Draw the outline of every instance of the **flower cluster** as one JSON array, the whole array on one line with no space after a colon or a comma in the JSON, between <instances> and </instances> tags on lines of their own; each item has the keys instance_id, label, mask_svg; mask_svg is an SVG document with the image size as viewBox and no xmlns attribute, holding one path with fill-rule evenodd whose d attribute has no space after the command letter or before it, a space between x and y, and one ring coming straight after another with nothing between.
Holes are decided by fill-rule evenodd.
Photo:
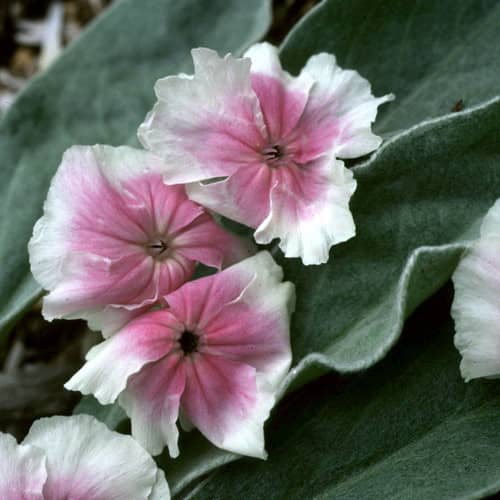
<instances>
[{"instance_id":1,"label":"flower cluster","mask_svg":"<svg viewBox=\"0 0 500 500\"><path fill-rule=\"evenodd\" d=\"M369 83L356 72L341 70L332 55L322 53L311 58L296 78L282 70L275 47L264 43L251 47L243 58L223 57L208 49L193 49L194 76L181 75L164 78L155 84L158 101L138 130L144 149L103 146L74 146L65 153L50 188L42 216L36 224L29 246L31 268L36 279L48 292L43 303L44 318L81 318L103 334L103 341L88 352L86 364L67 383L66 388L95 396L103 405L118 401L131 419L132 436L151 454L159 454L166 445L172 457L179 455L177 420L186 428L195 426L216 446L240 454L266 458L263 427L291 364L290 319L295 304L295 289L267 251L257 252L255 245L224 230L216 217L223 216L255 228L254 241L263 245L277 238L286 257L300 257L305 265L327 262L331 247L354 236L355 228L348 204L357 184L341 159L361 157L377 148L382 140L370 131L379 106L394 96L373 97ZM38 422L17 453L20 457L33 453L30 464L37 472L33 491L43 487L45 497L98 498L125 498L103 493L108 483L94 486L105 472L93 476L81 491L83 479L92 475L87 455L111 456L109 484L114 482L113 464L133 441L113 435L88 418ZM157 488L165 498L166 485L154 486L153 480L162 477L139 452L130 451L131 485L119 485L127 498L157 498ZM217 270L214 274L192 280L199 263ZM60 432L73 436L67 450L61 450ZM89 439L77 467L71 455ZM51 450L45 437L51 422L55 443ZM19 477L23 476L23 459L19 458ZM144 465L133 464L133 455Z\"/></svg>"}]
</instances>

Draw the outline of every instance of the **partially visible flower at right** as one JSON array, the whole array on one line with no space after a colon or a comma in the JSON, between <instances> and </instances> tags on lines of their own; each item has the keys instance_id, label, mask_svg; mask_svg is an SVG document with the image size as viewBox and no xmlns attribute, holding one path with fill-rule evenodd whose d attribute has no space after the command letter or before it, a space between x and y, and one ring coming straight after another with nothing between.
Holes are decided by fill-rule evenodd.
<instances>
[{"instance_id":1,"label":"partially visible flower at right","mask_svg":"<svg viewBox=\"0 0 500 500\"><path fill-rule=\"evenodd\" d=\"M473 243L459 264L452 278L455 292L452 308L452 316L455 322L455 344L462 357L460 367L462 376L466 381L481 377L500 377L500 199L489 210L482 223L479 239Z\"/></svg>"},{"instance_id":2,"label":"partially visible flower at right","mask_svg":"<svg viewBox=\"0 0 500 500\"><path fill-rule=\"evenodd\" d=\"M163 161L151 153L127 147L93 146L74 146L67 150L51 184L42 216L36 224L29 245L30 264L34 277L49 293L44 297L42 313L46 319L63 318L84 318L92 329L98 325L106 337L126 321L154 305L163 296L174 290L191 278L197 262L219 269L249 256L253 251L251 245L220 227L209 212L188 198L183 186L166 186L162 180Z\"/></svg>"},{"instance_id":3,"label":"partially visible flower at right","mask_svg":"<svg viewBox=\"0 0 500 500\"><path fill-rule=\"evenodd\" d=\"M87 414L68 417L57 416L38 420L34 423L22 443L18 444L12 435L0 433L0 500L125 500L168 500L170 495L163 471L158 469L154 461L139 444L130 437L111 431L102 423Z\"/></svg>"},{"instance_id":4,"label":"partially visible flower at right","mask_svg":"<svg viewBox=\"0 0 500 500\"><path fill-rule=\"evenodd\" d=\"M132 436L152 454L159 454L167 444L171 457L179 454L177 421L197 427L214 445L232 452L262 458L266 458L263 427L291 364L291 351L289 335L290 318L295 302L295 290L292 283L282 282L283 272L268 252L261 252L216 274L189 282L165 297L166 308L138 316L108 339L91 349L87 355L87 363L65 384L66 388L95 396L101 404L111 404L117 399L131 419Z\"/></svg>"}]
</instances>

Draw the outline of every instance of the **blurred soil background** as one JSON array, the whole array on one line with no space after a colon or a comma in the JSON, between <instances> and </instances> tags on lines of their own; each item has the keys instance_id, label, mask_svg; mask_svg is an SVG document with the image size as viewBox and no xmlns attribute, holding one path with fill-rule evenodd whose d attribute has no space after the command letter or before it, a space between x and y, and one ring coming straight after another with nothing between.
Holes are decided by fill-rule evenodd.
<instances>
[{"instance_id":1,"label":"blurred soil background","mask_svg":"<svg viewBox=\"0 0 500 500\"><path fill-rule=\"evenodd\" d=\"M64 390L63 385L82 364L89 348L99 340L99 335L88 330L82 321L55 321L48 323L41 316L40 300L16 326L10 334L7 343L0 343L0 431L10 433L22 440L34 419L55 414L70 414L80 398L79 394ZM77 38L86 25L117 0L0 0L0 119L15 100L17 93L23 89L34 75L45 70L60 54L65 46ZM273 0L273 23L266 39L278 46L293 25L320 0Z\"/></svg>"}]
</instances>

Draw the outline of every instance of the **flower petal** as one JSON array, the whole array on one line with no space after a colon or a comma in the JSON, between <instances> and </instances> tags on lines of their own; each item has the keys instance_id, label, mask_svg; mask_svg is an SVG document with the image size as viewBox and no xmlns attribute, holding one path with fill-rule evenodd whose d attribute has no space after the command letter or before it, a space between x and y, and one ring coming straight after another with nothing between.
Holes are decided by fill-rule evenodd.
<instances>
[{"instance_id":1,"label":"flower petal","mask_svg":"<svg viewBox=\"0 0 500 500\"><path fill-rule=\"evenodd\" d=\"M323 157L301 168L293 167L281 171L281 177L274 185L271 194L271 209L268 216L257 229L255 233L256 242L264 244L269 243L275 238L280 238L280 246L286 257L300 257L305 265L327 263L331 246L347 240L355 235L355 227L349 207L349 200L356 187L356 183L350 170L346 169L342 161Z\"/></svg>"},{"instance_id":2,"label":"flower petal","mask_svg":"<svg viewBox=\"0 0 500 500\"><path fill-rule=\"evenodd\" d=\"M298 77L293 77L281 68L277 48L267 42L256 44L249 48L244 55L252 60L251 73L252 87L258 98L266 126L269 139L279 143L296 125L302 114L308 100L309 93L314 81L307 73L303 73Z\"/></svg>"},{"instance_id":3,"label":"flower petal","mask_svg":"<svg viewBox=\"0 0 500 500\"><path fill-rule=\"evenodd\" d=\"M159 469L158 468L156 482L150 495L148 500L170 500L171 497L169 488L163 470Z\"/></svg>"},{"instance_id":4,"label":"flower petal","mask_svg":"<svg viewBox=\"0 0 500 500\"><path fill-rule=\"evenodd\" d=\"M370 84L355 71L342 69L337 65L335 57L330 54L322 53L313 56L309 59L301 74L305 74L314 80L315 84L311 90L307 105L299 122L289 139L293 142L297 161L305 163L328 151L341 158L355 158L366 154L377 148L382 139L371 132L371 123L375 120L378 106L395 98L392 94L377 98L372 95Z\"/></svg>"},{"instance_id":5,"label":"flower petal","mask_svg":"<svg viewBox=\"0 0 500 500\"><path fill-rule=\"evenodd\" d=\"M224 180L210 183L193 183L186 186L186 190L190 198L200 204L226 217L256 229L269 213L270 205L270 193L275 173L267 165L261 164L253 167L242 168Z\"/></svg>"},{"instance_id":6,"label":"flower petal","mask_svg":"<svg viewBox=\"0 0 500 500\"><path fill-rule=\"evenodd\" d=\"M234 235L220 227L208 213L205 213L183 229L181 233L173 238L172 245L176 253L191 261L197 261L214 268L221 269L235 263L248 257L255 253L255 246L250 242Z\"/></svg>"},{"instance_id":7,"label":"flower petal","mask_svg":"<svg viewBox=\"0 0 500 500\"><path fill-rule=\"evenodd\" d=\"M153 303L159 295L155 285L155 276L158 272L153 261L144 255L132 254L117 258L113 260L93 254L77 253L68 255L62 266L65 277L44 299L42 311L45 319L50 320L57 318L75 319L91 317L96 310L100 311L109 305L120 307L140 308Z\"/></svg>"},{"instance_id":8,"label":"flower petal","mask_svg":"<svg viewBox=\"0 0 500 500\"><path fill-rule=\"evenodd\" d=\"M93 394L101 404L109 404L115 401L118 396L125 388L130 376L140 371L145 364L156 361L166 355L172 348L177 330L183 331L182 327L169 311L161 310L147 313L135 319L110 338L91 349L86 356L87 362L64 386L70 390L77 390L85 394Z\"/></svg>"},{"instance_id":9,"label":"flower petal","mask_svg":"<svg viewBox=\"0 0 500 500\"><path fill-rule=\"evenodd\" d=\"M156 153L166 160L165 179L169 184L184 183L228 175L242 165L255 162L259 155L256 151L264 147L263 136L265 128L256 97L250 86L250 60L233 58L230 54L221 59L216 52L208 49L192 49L195 73L193 77L171 76L158 80L155 86L158 101L138 130L139 138L144 147Z\"/></svg>"},{"instance_id":10,"label":"flower petal","mask_svg":"<svg viewBox=\"0 0 500 500\"><path fill-rule=\"evenodd\" d=\"M454 283L455 293L452 308L452 316L455 322L455 344L462 357L460 368L463 378L467 381L474 378L483 377L500 377L500 335L498 328L500 321L500 307L498 303L500 292L500 200L487 213L482 226L480 239L474 243L459 264L452 278Z\"/></svg>"},{"instance_id":11,"label":"flower petal","mask_svg":"<svg viewBox=\"0 0 500 500\"><path fill-rule=\"evenodd\" d=\"M165 302L169 305L169 311L176 317L182 320L188 330L203 330L220 311L228 305L238 300L247 287L256 279L256 275L260 272L281 273L281 268L275 264L268 252L259 252L258 254L229 267L222 272L186 283L180 288L164 297Z\"/></svg>"},{"instance_id":12,"label":"flower petal","mask_svg":"<svg viewBox=\"0 0 500 500\"><path fill-rule=\"evenodd\" d=\"M187 380L186 388L182 398L182 406L189 419L213 444L228 451L260 458L265 458L263 425L274 403L274 397L270 392L258 389L255 368L218 356L204 354L196 357L193 362L186 364Z\"/></svg>"},{"instance_id":13,"label":"flower petal","mask_svg":"<svg viewBox=\"0 0 500 500\"><path fill-rule=\"evenodd\" d=\"M158 470L154 460L131 437L112 432L102 423L87 415L79 415L71 417L54 417L40 419L33 424L24 442L44 449L47 456L47 464L48 478L44 488L44 497L56 500L69 498L76 500L99 500L148 499L158 481Z\"/></svg>"},{"instance_id":14,"label":"flower petal","mask_svg":"<svg viewBox=\"0 0 500 500\"><path fill-rule=\"evenodd\" d=\"M178 430L176 424L179 413L180 399L185 387L185 376L181 353L173 353L158 361L145 365L141 371L129 378L126 389L121 395L119 401L131 420L133 437L147 450L154 455L160 454L166 443L171 456L176 458L179 454L178 443Z\"/></svg>"},{"instance_id":15,"label":"flower petal","mask_svg":"<svg viewBox=\"0 0 500 500\"><path fill-rule=\"evenodd\" d=\"M257 369L258 375L270 390L277 391L290 367L291 355L289 334L290 326L290 318L295 306L295 289L293 284L289 282L282 283L283 271L274 261L269 253L261 252L252 259L241 264L239 273L253 273L253 279L237 299L227 303L205 328L206 342L203 351L213 355L222 356L251 366Z\"/></svg>"},{"instance_id":16,"label":"flower petal","mask_svg":"<svg viewBox=\"0 0 500 500\"><path fill-rule=\"evenodd\" d=\"M0 433L0 498L7 500L43 500L43 487L47 478L46 463L45 453L40 448L26 444L18 445L14 437L8 434Z\"/></svg>"}]
</instances>

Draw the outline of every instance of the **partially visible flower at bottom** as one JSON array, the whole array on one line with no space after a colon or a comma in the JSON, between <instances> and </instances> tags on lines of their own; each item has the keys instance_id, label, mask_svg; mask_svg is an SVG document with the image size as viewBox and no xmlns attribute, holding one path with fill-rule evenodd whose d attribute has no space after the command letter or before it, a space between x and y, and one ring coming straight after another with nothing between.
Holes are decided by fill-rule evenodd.
<instances>
[{"instance_id":1,"label":"partially visible flower at bottom","mask_svg":"<svg viewBox=\"0 0 500 500\"><path fill-rule=\"evenodd\" d=\"M288 282L282 283L283 273L268 252L262 252L214 275L190 282L165 297L166 309L146 313L133 320L113 336L89 351L86 365L65 384L66 388L94 395L103 404L111 404L117 397L131 419L133 436L151 453L158 455L167 444L171 457L179 455L177 419L194 425L216 446L237 453L265 459L263 426L275 401L275 395L290 367L291 353L289 334L290 317L295 301L294 285Z\"/></svg>"},{"instance_id":2,"label":"partially visible flower at bottom","mask_svg":"<svg viewBox=\"0 0 500 500\"><path fill-rule=\"evenodd\" d=\"M481 227L480 238L472 244L467 253L459 264L452 278L454 283L455 293L452 309L452 316L455 322L455 344L462 357L460 368L462 375L466 381L474 378L485 377L500 377L500 215L500 200L497 200L484 219Z\"/></svg>"},{"instance_id":3,"label":"partially visible flower at bottom","mask_svg":"<svg viewBox=\"0 0 500 500\"><path fill-rule=\"evenodd\" d=\"M137 500L168 500L170 495L164 474L142 447L129 436L122 435L110 430L102 423L87 415L80 415L69 417L53 417L40 419L34 423L24 441L19 445L11 435L0 433L0 499L5 500L122 500L126 498Z\"/></svg>"}]
</instances>

